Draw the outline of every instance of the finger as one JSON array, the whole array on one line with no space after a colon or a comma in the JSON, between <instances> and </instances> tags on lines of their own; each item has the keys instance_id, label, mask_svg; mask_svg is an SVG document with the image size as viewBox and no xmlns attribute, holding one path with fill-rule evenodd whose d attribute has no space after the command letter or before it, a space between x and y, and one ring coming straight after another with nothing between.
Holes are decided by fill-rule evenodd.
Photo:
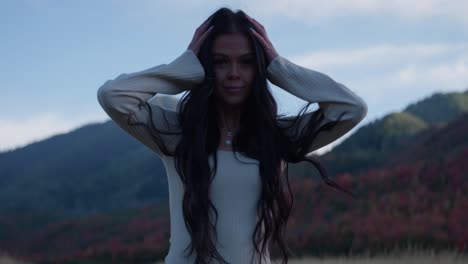
<instances>
[{"instance_id":1,"label":"finger","mask_svg":"<svg viewBox=\"0 0 468 264\"><path fill-rule=\"evenodd\" d=\"M207 29L209 26L211 21L211 17L210 19L204 22L201 26L201 27L203 30L203 31Z\"/></svg>"},{"instance_id":2,"label":"finger","mask_svg":"<svg viewBox=\"0 0 468 264\"><path fill-rule=\"evenodd\" d=\"M210 22L212 18L209 18L209 19L202 23L197 29L198 32L205 32L205 31L208 27L210 24Z\"/></svg>"},{"instance_id":3,"label":"finger","mask_svg":"<svg viewBox=\"0 0 468 264\"><path fill-rule=\"evenodd\" d=\"M213 29L214 27L213 25L209 27L200 37L198 41L200 45L201 47L201 45L205 40Z\"/></svg>"},{"instance_id":4,"label":"finger","mask_svg":"<svg viewBox=\"0 0 468 264\"><path fill-rule=\"evenodd\" d=\"M259 23L259 22L254 19L249 17L249 19L252 23L254 26L256 31L265 38L268 38L265 30L264 26Z\"/></svg>"},{"instance_id":5,"label":"finger","mask_svg":"<svg viewBox=\"0 0 468 264\"><path fill-rule=\"evenodd\" d=\"M205 40L213 29L213 26L212 26L209 28L204 32L203 33L196 41L197 44L196 44L198 48L200 48Z\"/></svg>"},{"instance_id":6,"label":"finger","mask_svg":"<svg viewBox=\"0 0 468 264\"><path fill-rule=\"evenodd\" d=\"M261 44L265 49L268 49L270 45L269 44L262 35L261 35L253 29L251 28L252 33L254 34Z\"/></svg>"},{"instance_id":7,"label":"finger","mask_svg":"<svg viewBox=\"0 0 468 264\"><path fill-rule=\"evenodd\" d=\"M255 32L261 36L263 37L261 38L268 39L268 37L265 31L261 28L259 28L259 26L254 24L253 26L256 28L252 28L256 31Z\"/></svg>"},{"instance_id":8,"label":"finger","mask_svg":"<svg viewBox=\"0 0 468 264\"><path fill-rule=\"evenodd\" d=\"M209 23L205 23L200 26L200 31L199 33L200 35L207 31L210 26L210 25ZM209 22L208 20L207 22Z\"/></svg>"}]
</instances>

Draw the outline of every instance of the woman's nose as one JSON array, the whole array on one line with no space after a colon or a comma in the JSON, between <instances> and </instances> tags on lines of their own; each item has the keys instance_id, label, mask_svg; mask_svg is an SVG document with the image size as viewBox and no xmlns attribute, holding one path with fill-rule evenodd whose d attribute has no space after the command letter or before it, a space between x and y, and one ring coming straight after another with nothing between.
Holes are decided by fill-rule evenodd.
<instances>
[{"instance_id":1,"label":"woman's nose","mask_svg":"<svg viewBox=\"0 0 468 264\"><path fill-rule=\"evenodd\" d=\"M229 76L235 76L233 77L239 76L240 71L239 66L238 64L232 64L229 69Z\"/></svg>"}]
</instances>

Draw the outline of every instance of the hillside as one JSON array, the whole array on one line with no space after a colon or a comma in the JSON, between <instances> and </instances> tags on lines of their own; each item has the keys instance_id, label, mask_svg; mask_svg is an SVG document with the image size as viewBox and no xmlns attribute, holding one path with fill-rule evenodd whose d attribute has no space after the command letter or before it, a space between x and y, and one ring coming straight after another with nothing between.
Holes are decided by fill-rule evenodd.
<instances>
[{"instance_id":1,"label":"hillside","mask_svg":"<svg viewBox=\"0 0 468 264\"><path fill-rule=\"evenodd\" d=\"M443 128L458 118L458 125L463 122L462 114L468 113L468 91L463 92L456 92L444 94L438 93L417 102L407 107L401 112L391 113L362 127L341 144L337 146L331 151L321 156L321 158L332 175L345 172L354 173L365 171L369 169L388 165L391 157L400 155L399 152L415 141L433 134L444 135Z\"/></svg>"},{"instance_id":2,"label":"hillside","mask_svg":"<svg viewBox=\"0 0 468 264\"><path fill-rule=\"evenodd\" d=\"M295 196L295 210L290 221L289 238L295 251L307 254L343 254L349 251L358 252L366 248L378 251L414 244L441 249L448 248L463 251L468 250L468 234L462 223L468 222L467 208L468 178L468 113L465 107L465 93L437 94L413 104L400 113L391 113L362 127L336 148L321 157L327 169L341 185L359 193L359 200L352 200L323 184L309 163L291 164L290 170ZM132 263L142 262L163 256L168 246L168 233L167 182L162 161L110 121L100 124L91 124L66 134L58 135L13 151L0 154L0 250L21 253L37 261L54 259L62 263L65 259L84 258L99 260L117 257ZM424 108L436 112L446 112L446 120L439 116L431 118Z\"/></svg>"},{"instance_id":3,"label":"hillside","mask_svg":"<svg viewBox=\"0 0 468 264\"><path fill-rule=\"evenodd\" d=\"M125 133L112 122L88 125L66 134L61 134L16 150L0 154L0 200L5 202L0 203L0 214L14 212L18 213L43 212L48 212L58 216L84 215L116 209L129 208L163 200L167 198L168 193L164 167L159 158L151 153L147 148Z\"/></svg>"}]
</instances>

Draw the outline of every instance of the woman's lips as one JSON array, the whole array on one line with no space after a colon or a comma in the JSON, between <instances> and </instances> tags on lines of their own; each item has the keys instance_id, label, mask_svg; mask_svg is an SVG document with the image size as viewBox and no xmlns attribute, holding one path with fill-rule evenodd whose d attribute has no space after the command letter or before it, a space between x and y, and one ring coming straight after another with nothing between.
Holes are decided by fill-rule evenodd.
<instances>
[{"instance_id":1,"label":"woman's lips","mask_svg":"<svg viewBox=\"0 0 468 264\"><path fill-rule=\"evenodd\" d=\"M234 94L239 93L241 91L242 87L236 86L225 86L225 88L229 93Z\"/></svg>"}]
</instances>

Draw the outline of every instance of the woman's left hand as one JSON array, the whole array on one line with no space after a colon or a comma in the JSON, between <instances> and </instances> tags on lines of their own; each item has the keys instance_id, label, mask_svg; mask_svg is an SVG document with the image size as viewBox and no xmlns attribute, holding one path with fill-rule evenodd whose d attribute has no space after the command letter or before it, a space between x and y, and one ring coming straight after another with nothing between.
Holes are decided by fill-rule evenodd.
<instances>
[{"instance_id":1,"label":"woman's left hand","mask_svg":"<svg viewBox=\"0 0 468 264\"><path fill-rule=\"evenodd\" d=\"M251 27L251 30L254 35L261 44L265 50L268 64L269 65L272 60L278 56L278 54L268 37L265 29L263 25L262 25L253 18L246 15L246 16L251 22L254 26L253 30Z\"/></svg>"}]
</instances>

